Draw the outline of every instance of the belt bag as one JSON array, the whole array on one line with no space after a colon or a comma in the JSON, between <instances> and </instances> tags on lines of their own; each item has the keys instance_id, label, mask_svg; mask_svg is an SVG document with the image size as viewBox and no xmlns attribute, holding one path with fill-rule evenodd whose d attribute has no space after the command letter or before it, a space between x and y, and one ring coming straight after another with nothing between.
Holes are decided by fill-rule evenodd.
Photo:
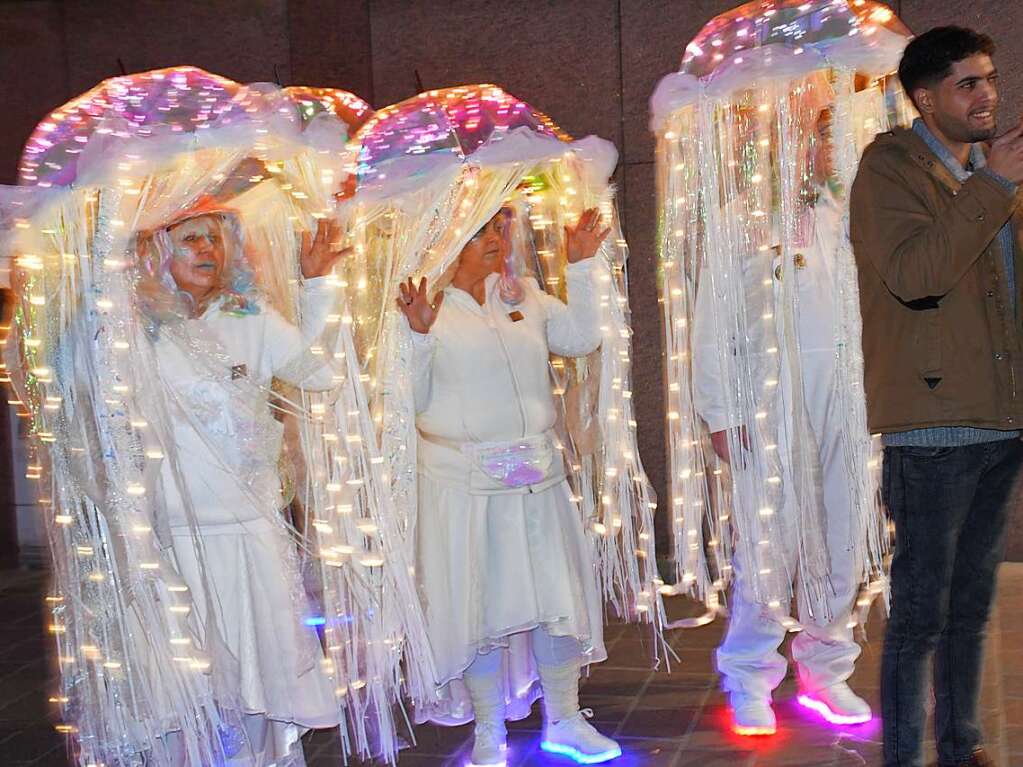
<instances>
[{"instance_id":1,"label":"belt bag","mask_svg":"<svg viewBox=\"0 0 1023 767\"><path fill-rule=\"evenodd\" d=\"M550 437L545 434L507 442L466 443L461 446L462 451L479 471L508 488L517 488L539 484L548 478L554 457L554 447Z\"/></svg>"}]
</instances>

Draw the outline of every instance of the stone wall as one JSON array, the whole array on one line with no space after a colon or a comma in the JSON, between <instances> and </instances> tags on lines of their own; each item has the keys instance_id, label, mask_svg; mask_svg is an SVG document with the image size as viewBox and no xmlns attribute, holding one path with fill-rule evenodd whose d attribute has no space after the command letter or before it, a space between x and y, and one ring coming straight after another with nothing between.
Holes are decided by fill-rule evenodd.
<instances>
[{"instance_id":1,"label":"stone wall","mask_svg":"<svg viewBox=\"0 0 1023 767\"><path fill-rule=\"evenodd\" d=\"M734 6L734 0L519 0L505 4L484 0L36 0L0 4L0 182L12 182L20 148L33 126L47 111L121 69L132 71L189 63L240 81L278 80L282 83L344 87L379 107L415 94L418 80L427 88L485 81L499 84L543 111L576 137L593 133L616 142L621 158L617 178L624 222L631 247L630 288L636 333L635 386L643 458L653 481L663 498L665 459L661 386L661 336L655 277L655 205L652 139L647 128L647 101L657 80L678 65L684 45L709 18ZM890 4L915 32L951 22L987 30L1002 48L997 58L1003 75L1002 125L1017 119L1023 105L1023 4L1012 0L975 0L969 4L903 0ZM1012 555L1023 559L1023 525L1015 525Z\"/></svg>"}]
</instances>

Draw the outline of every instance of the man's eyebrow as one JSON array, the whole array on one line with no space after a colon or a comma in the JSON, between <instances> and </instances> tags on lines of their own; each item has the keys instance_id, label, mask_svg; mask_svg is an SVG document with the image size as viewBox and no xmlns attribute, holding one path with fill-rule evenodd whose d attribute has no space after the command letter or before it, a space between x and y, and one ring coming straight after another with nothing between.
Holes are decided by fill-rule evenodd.
<instances>
[{"instance_id":1,"label":"man's eyebrow","mask_svg":"<svg viewBox=\"0 0 1023 767\"><path fill-rule=\"evenodd\" d=\"M998 76L998 69L994 69L983 75L973 75L965 77L956 82L956 86L971 82L975 82L982 79L987 79L993 76Z\"/></svg>"}]
</instances>

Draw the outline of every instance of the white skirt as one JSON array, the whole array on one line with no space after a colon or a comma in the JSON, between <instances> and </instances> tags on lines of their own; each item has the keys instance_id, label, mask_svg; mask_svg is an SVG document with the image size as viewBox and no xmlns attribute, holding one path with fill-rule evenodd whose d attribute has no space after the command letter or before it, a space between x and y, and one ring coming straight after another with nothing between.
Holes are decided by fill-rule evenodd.
<instances>
[{"instance_id":1,"label":"white skirt","mask_svg":"<svg viewBox=\"0 0 1023 767\"><path fill-rule=\"evenodd\" d=\"M534 667L524 633L540 626L553 636L572 636L580 642L583 665L605 660L601 603L592 559L580 516L566 480L537 493L478 495L420 473L417 530L417 575L438 676L436 709L416 718L451 723L472 719L463 686L457 681L479 652L497 648L511 648L505 662L510 719L528 714L528 707L538 695Z\"/></svg>"},{"instance_id":2,"label":"white skirt","mask_svg":"<svg viewBox=\"0 0 1023 767\"><path fill-rule=\"evenodd\" d=\"M219 662L231 664L233 702L243 714L263 716L270 721L271 750L282 758L306 729L332 727L340 722L333 684L321 667L323 655L315 630L302 624L304 599L291 542L285 533L268 520L261 520L200 527L206 573L224 646ZM192 536L188 528L172 528L174 552L180 572L190 590L202 626L206 623L206 593ZM218 654L214 647L210 663L218 663Z\"/></svg>"}]
</instances>

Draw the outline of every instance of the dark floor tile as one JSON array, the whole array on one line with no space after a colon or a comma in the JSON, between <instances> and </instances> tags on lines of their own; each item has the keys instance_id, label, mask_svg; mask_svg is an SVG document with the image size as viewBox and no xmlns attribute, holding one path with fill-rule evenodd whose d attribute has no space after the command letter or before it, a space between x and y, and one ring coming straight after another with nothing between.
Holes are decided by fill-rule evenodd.
<instances>
[{"instance_id":1,"label":"dark floor tile","mask_svg":"<svg viewBox=\"0 0 1023 767\"><path fill-rule=\"evenodd\" d=\"M749 751L734 750L725 752L688 748L684 748L680 753L673 767L747 767L753 764L753 760L756 756L755 752Z\"/></svg>"},{"instance_id":2,"label":"dark floor tile","mask_svg":"<svg viewBox=\"0 0 1023 767\"><path fill-rule=\"evenodd\" d=\"M688 733L695 719L699 717L701 709L699 704L690 706L682 705L670 705L660 708L635 708L619 728L617 736L625 735L652 738L680 739Z\"/></svg>"},{"instance_id":3,"label":"dark floor tile","mask_svg":"<svg viewBox=\"0 0 1023 767\"><path fill-rule=\"evenodd\" d=\"M416 742L414 749L416 753L424 755L449 757L459 751L472 736L473 727L469 724L456 727L444 727L437 725L430 724L417 727L415 732Z\"/></svg>"},{"instance_id":4,"label":"dark floor tile","mask_svg":"<svg viewBox=\"0 0 1023 767\"><path fill-rule=\"evenodd\" d=\"M49 725L36 724L32 726L16 730L0 730L0 765L6 765L12 762L46 759L39 764L64 765L65 739Z\"/></svg>"},{"instance_id":5,"label":"dark floor tile","mask_svg":"<svg viewBox=\"0 0 1023 767\"><path fill-rule=\"evenodd\" d=\"M717 684L716 674L698 673L690 672L684 665L680 665L671 672L657 672L649 676L648 690L677 690L681 691L700 690L706 690Z\"/></svg>"},{"instance_id":6,"label":"dark floor tile","mask_svg":"<svg viewBox=\"0 0 1023 767\"><path fill-rule=\"evenodd\" d=\"M638 670L620 669L604 666L597 666L582 683L580 696L595 695L638 695L645 686L652 672Z\"/></svg>"},{"instance_id":7,"label":"dark floor tile","mask_svg":"<svg viewBox=\"0 0 1023 767\"><path fill-rule=\"evenodd\" d=\"M604 665L615 668L624 668L648 671L652 671L656 665L653 644L649 641L638 640L630 637L622 637L612 646L608 653L608 657Z\"/></svg>"}]
</instances>

